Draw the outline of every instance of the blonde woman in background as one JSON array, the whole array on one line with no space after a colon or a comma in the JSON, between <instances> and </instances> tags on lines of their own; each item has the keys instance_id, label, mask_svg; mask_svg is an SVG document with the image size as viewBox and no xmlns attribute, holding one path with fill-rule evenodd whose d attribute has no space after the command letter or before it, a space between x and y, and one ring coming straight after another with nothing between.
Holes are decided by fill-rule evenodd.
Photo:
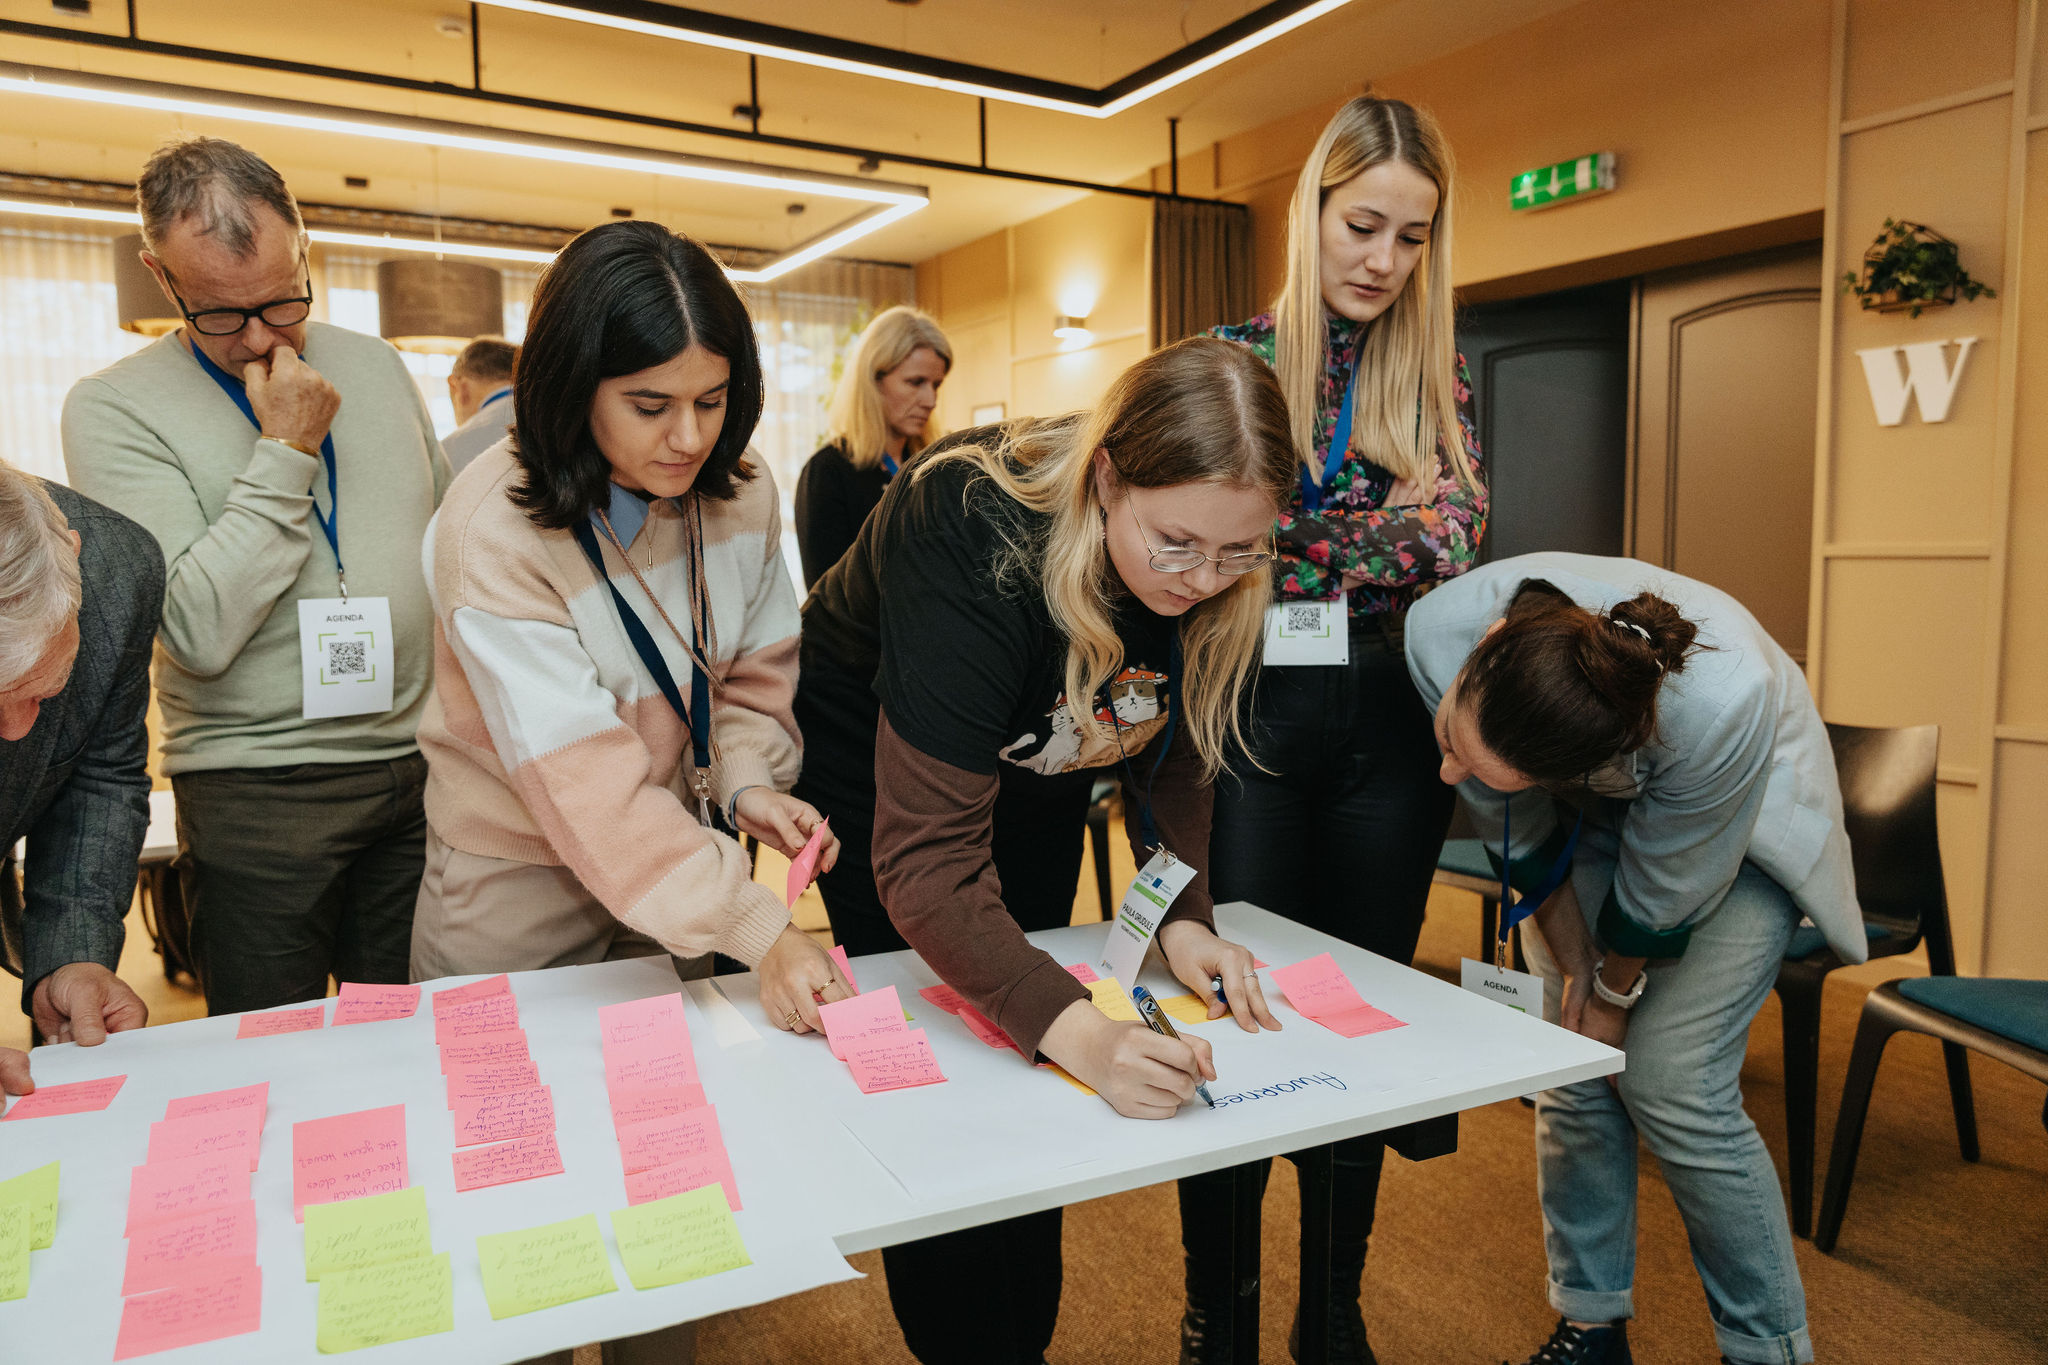
<instances>
[{"instance_id":1,"label":"blonde woman in background","mask_svg":"<svg viewBox=\"0 0 2048 1365\"><path fill-rule=\"evenodd\" d=\"M1403 640L1405 612L1421 593L1473 566L1487 511L1465 367L1454 349L1451 277L1452 156L1433 118L1403 102L1364 96L1346 103L1325 128L1300 175L1290 210L1287 278L1271 313L1216 332L1249 348L1273 367L1287 401L1298 474L1277 524L1276 599L1269 608L1265 661L1246 729L1257 764L1239 759L1217 786L1210 872L1218 901L1248 900L1398 962L1411 962L1452 804L1442 791L1430 718L1408 681ZM1331 1362L1372 1362L1358 1299L1385 1147L1371 1135L1336 1144L1328 1336ZM1183 1324L1183 1363L1225 1359L1230 1348L1211 1321L1231 1292L1229 1225L1213 1213L1230 1196L1227 1170L1181 1182L1188 1299ZM1299 1309L1289 1347L1298 1355Z\"/></svg>"},{"instance_id":2,"label":"blonde woman in background","mask_svg":"<svg viewBox=\"0 0 2048 1365\"><path fill-rule=\"evenodd\" d=\"M930 419L954 356L950 343L933 318L913 308L898 305L883 312L861 333L831 401L829 441L809 459L800 475L795 496L795 526L806 590L848 551L897 470L931 441Z\"/></svg>"}]
</instances>

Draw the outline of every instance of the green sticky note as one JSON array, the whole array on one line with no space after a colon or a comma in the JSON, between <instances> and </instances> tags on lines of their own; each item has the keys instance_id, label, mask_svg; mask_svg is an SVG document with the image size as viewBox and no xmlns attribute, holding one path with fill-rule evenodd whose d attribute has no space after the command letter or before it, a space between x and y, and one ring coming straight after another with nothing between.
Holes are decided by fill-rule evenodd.
<instances>
[{"instance_id":1,"label":"green sticky note","mask_svg":"<svg viewBox=\"0 0 2048 1365\"><path fill-rule=\"evenodd\" d=\"M60 1162L52 1162L42 1167L0 1183L0 1205L24 1201L33 1209L32 1249L47 1249L53 1245L59 1187Z\"/></svg>"},{"instance_id":2,"label":"green sticky note","mask_svg":"<svg viewBox=\"0 0 2048 1365\"><path fill-rule=\"evenodd\" d=\"M479 1236L477 1242L483 1284L493 1320L502 1319L617 1290L617 1285L594 1213L525 1230Z\"/></svg>"},{"instance_id":3,"label":"green sticky note","mask_svg":"<svg viewBox=\"0 0 2048 1365\"><path fill-rule=\"evenodd\" d=\"M360 1269L389 1262L433 1256L424 1189L415 1187L377 1195L305 1207L304 1250L307 1281L313 1281L332 1271Z\"/></svg>"},{"instance_id":4,"label":"green sticky note","mask_svg":"<svg viewBox=\"0 0 2048 1365\"><path fill-rule=\"evenodd\" d=\"M615 1212L611 1216L622 1260L636 1289L644 1290L712 1275L752 1264L720 1184L715 1183Z\"/></svg>"},{"instance_id":5,"label":"green sticky note","mask_svg":"<svg viewBox=\"0 0 2048 1365\"><path fill-rule=\"evenodd\" d=\"M362 1268L332 1271L319 1279L316 1345L321 1353L338 1353L453 1330L452 1277L450 1255L443 1253L422 1258L393 1261Z\"/></svg>"},{"instance_id":6,"label":"green sticky note","mask_svg":"<svg viewBox=\"0 0 2048 1365\"><path fill-rule=\"evenodd\" d=\"M0 1205L0 1302L25 1298L29 1287L30 1254L33 1211L30 1205L20 1202Z\"/></svg>"}]
</instances>

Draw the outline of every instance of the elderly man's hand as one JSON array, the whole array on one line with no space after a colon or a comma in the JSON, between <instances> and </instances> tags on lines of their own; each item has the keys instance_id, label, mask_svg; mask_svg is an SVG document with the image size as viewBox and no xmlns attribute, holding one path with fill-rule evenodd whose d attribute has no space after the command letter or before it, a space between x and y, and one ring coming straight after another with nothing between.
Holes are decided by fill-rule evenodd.
<instances>
[{"instance_id":1,"label":"elderly man's hand","mask_svg":"<svg viewBox=\"0 0 2048 1365\"><path fill-rule=\"evenodd\" d=\"M147 1007L134 990L108 969L94 962L69 963L39 980L32 995L32 1014L37 1030L46 1042L76 1042L84 1047L102 1043L108 1033L143 1027L147 1021Z\"/></svg>"},{"instance_id":2,"label":"elderly man's hand","mask_svg":"<svg viewBox=\"0 0 2048 1365\"><path fill-rule=\"evenodd\" d=\"M267 364L259 359L244 366L244 380L251 407L263 436L317 451L341 405L340 395L326 379L300 358L290 346L281 344L272 351Z\"/></svg>"},{"instance_id":3,"label":"elderly man's hand","mask_svg":"<svg viewBox=\"0 0 2048 1365\"><path fill-rule=\"evenodd\" d=\"M0 1095L25 1095L33 1092L35 1087L30 1075L29 1059L26 1054L12 1049L0 1048Z\"/></svg>"}]
</instances>

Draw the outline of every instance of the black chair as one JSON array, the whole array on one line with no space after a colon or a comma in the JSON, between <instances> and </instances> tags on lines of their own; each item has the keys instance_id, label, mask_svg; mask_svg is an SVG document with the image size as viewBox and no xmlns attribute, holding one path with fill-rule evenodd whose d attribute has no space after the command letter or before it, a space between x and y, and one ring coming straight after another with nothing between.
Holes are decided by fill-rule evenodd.
<instances>
[{"instance_id":1,"label":"black chair","mask_svg":"<svg viewBox=\"0 0 2048 1365\"><path fill-rule=\"evenodd\" d=\"M1970 1048L2048 1083L2048 981L1929 977L1888 982L1873 990L1864 1004L1844 1087L1814 1245L1823 1252L1831 1252L1837 1242L1875 1078L1886 1043L1895 1032L1910 1031L1938 1037L1951 1059ZM1966 1161L1978 1158L1973 1131L1963 1150ZM1960 1068L1950 1060L1951 1086ZM2048 1129L2048 1103L2044 1103L2042 1121Z\"/></svg>"},{"instance_id":2,"label":"black chair","mask_svg":"<svg viewBox=\"0 0 2048 1365\"><path fill-rule=\"evenodd\" d=\"M1925 941L1932 976L1954 978L1955 964L1938 842L1935 795L1939 726L1873 728L1832 724L1827 725L1838 771L1857 888L1871 959L1908 953ZM1798 1236L1811 1234L1821 1003L1825 976L1843 964L1816 927L1795 929L1775 984L1782 1008L1791 1224ZM1977 1158L1977 1136L1964 1047L1945 1042L1947 1071L1960 1144L1966 1161Z\"/></svg>"}]
</instances>

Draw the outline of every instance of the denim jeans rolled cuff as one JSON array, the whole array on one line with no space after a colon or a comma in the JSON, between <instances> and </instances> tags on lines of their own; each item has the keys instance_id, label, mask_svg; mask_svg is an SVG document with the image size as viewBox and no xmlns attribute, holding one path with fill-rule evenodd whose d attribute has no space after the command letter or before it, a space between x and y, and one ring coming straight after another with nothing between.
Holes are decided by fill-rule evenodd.
<instances>
[{"instance_id":1,"label":"denim jeans rolled cuff","mask_svg":"<svg viewBox=\"0 0 2048 1365\"><path fill-rule=\"evenodd\" d=\"M1630 1319L1634 1317L1632 1289L1609 1291L1569 1287L1552 1278L1547 1281L1549 1302L1554 1310L1567 1319L1588 1323L1606 1323Z\"/></svg>"},{"instance_id":2,"label":"denim jeans rolled cuff","mask_svg":"<svg viewBox=\"0 0 2048 1365\"><path fill-rule=\"evenodd\" d=\"M1791 1332L1768 1337L1757 1337L1735 1332L1716 1322L1714 1329L1718 1350L1737 1365L1812 1365L1814 1355L1807 1328L1803 1325Z\"/></svg>"}]
</instances>

